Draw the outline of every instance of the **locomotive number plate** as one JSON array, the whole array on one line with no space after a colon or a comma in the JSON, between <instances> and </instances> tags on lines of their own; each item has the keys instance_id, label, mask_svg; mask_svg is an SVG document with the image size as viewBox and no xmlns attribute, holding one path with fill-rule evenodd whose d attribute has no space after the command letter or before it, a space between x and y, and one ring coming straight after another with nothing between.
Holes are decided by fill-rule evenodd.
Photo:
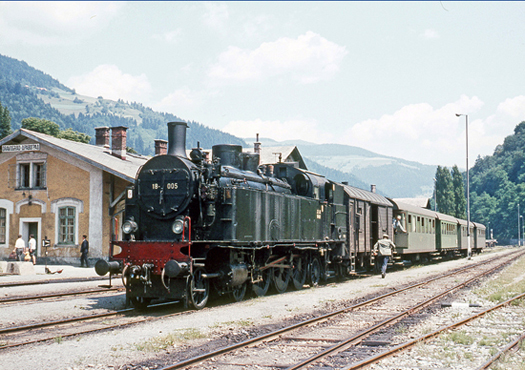
<instances>
[{"instance_id":1,"label":"locomotive number plate","mask_svg":"<svg viewBox=\"0 0 525 370\"><path fill-rule=\"evenodd\" d=\"M179 186L178 187L178 183L174 182L176 183L167 183L166 185L166 189L169 190L177 190ZM157 183L152 183L151 185L153 190L157 190L162 188L162 186Z\"/></svg>"}]
</instances>

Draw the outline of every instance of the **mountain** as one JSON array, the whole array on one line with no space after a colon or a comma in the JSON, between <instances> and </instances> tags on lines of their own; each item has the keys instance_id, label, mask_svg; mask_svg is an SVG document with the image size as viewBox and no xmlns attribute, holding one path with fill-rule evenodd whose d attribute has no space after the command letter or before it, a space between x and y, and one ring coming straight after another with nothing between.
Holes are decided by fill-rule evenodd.
<instances>
[{"instance_id":1,"label":"mountain","mask_svg":"<svg viewBox=\"0 0 525 370\"><path fill-rule=\"evenodd\" d=\"M11 125L14 130L20 128L22 120L29 117L36 117L49 120L58 124L62 130L69 128L93 137L90 142L94 143L94 128L102 126L128 126L127 144L141 154L150 155L154 153L154 139L167 139L166 122L180 120L180 118L172 114L157 112L137 102L115 101L98 97L83 96L41 71L37 70L26 63L0 54L0 103L9 110L11 117ZM318 145L303 141L291 141L279 142L269 139L263 139L263 145L268 146L294 145L298 147L311 171L325 175L329 179L340 182L346 181L351 185L364 189L370 189L370 184L376 184L378 193L391 197L402 197L429 196L432 192L433 186L432 179L435 173L435 167L379 155L366 150L350 146L330 144ZM248 147L253 138L244 140L218 130L207 127L197 122L191 121L188 126L187 149L197 146L198 141L203 148L209 148L217 144L234 144Z\"/></svg>"},{"instance_id":2,"label":"mountain","mask_svg":"<svg viewBox=\"0 0 525 370\"><path fill-rule=\"evenodd\" d=\"M62 130L69 128L90 135L94 144L94 128L102 126L128 126L127 139L128 146L133 148L141 154L150 155L154 154L154 139L167 139L166 122L182 120L173 114L156 112L140 103L108 100L100 96L96 98L79 95L74 90L67 87L43 72L31 67L26 63L0 54L0 103L9 110L11 117L11 125L14 130L20 128L22 119L30 117L36 117L49 120L58 124ZM197 122L191 121L189 125L187 144L188 149L196 146L198 141L202 147L211 147L217 144L228 144L247 145L243 140L232 135L205 126Z\"/></svg>"},{"instance_id":3,"label":"mountain","mask_svg":"<svg viewBox=\"0 0 525 370\"><path fill-rule=\"evenodd\" d=\"M290 141L278 142L272 139L262 138L258 140L265 146L296 145L303 156L313 164L308 164L308 168L320 168L319 173L327 174L331 170L332 177L326 176L336 181L348 181L350 185L369 190L371 184L376 184L378 193L393 198L427 197L431 197L434 185L433 180L435 176L437 166L426 165L393 157L380 155L364 149L352 146L336 144L315 144L303 141ZM246 138L246 143L251 140Z\"/></svg>"},{"instance_id":4,"label":"mountain","mask_svg":"<svg viewBox=\"0 0 525 370\"><path fill-rule=\"evenodd\" d=\"M471 219L484 224L494 232L494 237L501 243L517 244L518 235L523 238L525 227L524 223L525 217L525 120L516 126L512 135L507 136L502 144L496 147L493 155L477 159L474 166L469 170L470 182Z\"/></svg>"}]
</instances>

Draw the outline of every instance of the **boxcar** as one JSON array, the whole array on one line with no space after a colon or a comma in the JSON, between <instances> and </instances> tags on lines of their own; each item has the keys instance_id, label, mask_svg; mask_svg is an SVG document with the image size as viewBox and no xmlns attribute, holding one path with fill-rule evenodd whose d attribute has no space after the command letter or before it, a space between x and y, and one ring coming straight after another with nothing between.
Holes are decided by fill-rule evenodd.
<instances>
[{"instance_id":1,"label":"boxcar","mask_svg":"<svg viewBox=\"0 0 525 370\"><path fill-rule=\"evenodd\" d=\"M392 226L391 222L393 211L391 202L386 198L374 192L364 190L347 185L344 185L345 197L345 203L348 209L348 243L351 256L351 272L363 269L367 269L373 264L372 259L372 249L374 245L385 233L392 237Z\"/></svg>"}]
</instances>

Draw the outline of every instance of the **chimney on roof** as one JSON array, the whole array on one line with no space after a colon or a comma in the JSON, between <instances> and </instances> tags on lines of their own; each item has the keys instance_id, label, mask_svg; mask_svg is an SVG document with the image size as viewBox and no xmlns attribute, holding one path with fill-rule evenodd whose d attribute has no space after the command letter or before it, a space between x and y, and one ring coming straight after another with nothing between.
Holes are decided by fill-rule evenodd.
<instances>
[{"instance_id":1,"label":"chimney on roof","mask_svg":"<svg viewBox=\"0 0 525 370\"><path fill-rule=\"evenodd\" d=\"M126 160L126 144L127 132L126 134L127 127L119 126L117 127L112 127L111 130L112 143L111 144L111 154L121 159Z\"/></svg>"},{"instance_id":2,"label":"chimney on roof","mask_svg":"<svg viewBox=\"0 0 525 370\"><path fill-rule=\"evenodd\" d=\"M259 141L259 135L257 132L256 137L256 142L254 144L254 153L256 153L260 154L261 150L261 143Z\"/></svg>"},{"instance_id":3,"label":"chimney on roof","mask_svg":"<svg viewBox=\"0 0 525 370\"><path fill-rule=\"evenodd\" d=\"M372 193L376 193L376 185L372 184L371 187L371 191Z\"/></svg>"},{"instance_id":4,"label":"chimney on roof","mask_svg":"<svg viewBox=\"0 0 525 370\"><path fill-rule=\"evenodd\" d=\"M165 140L160 139L156 139L155 142L155 155L166 155L167 153L167 146L168 142Z\"/></svg>"},{"instance_id":5,"label":"chimney on roof","mask_svg":"<svg viewBox=\"0 0 525 370\"><path fill-rule=\"evenodd\" d=\"M99 146L104 146L109 148L109 141L110 139L109 134L110 128L108 127L97 127L95 129L96 145Z\"/></svg>"}]
</instances>

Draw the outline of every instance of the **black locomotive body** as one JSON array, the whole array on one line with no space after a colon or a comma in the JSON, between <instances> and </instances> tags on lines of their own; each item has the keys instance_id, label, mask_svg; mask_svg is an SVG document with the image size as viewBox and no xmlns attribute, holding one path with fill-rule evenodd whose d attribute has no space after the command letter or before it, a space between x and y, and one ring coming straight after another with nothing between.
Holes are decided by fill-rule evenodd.
<instances>
[{"instance_id":1,"label":"black locomotive body","mask_svg":"<svg viewBox=\"0 0 525 370\"><path fill-rule=\"evenodd\" d=\"M201 148L193 149L188 159L185 148L187 123L171 121L168 125L168 154L153 157L139 169L135 183L126 190L125 220L122 227L123 240L111 242L109 261L98 260L95 267L99 275L121 273L127 296L136 307L146 306L154 299L182 300L197 309L205 307L211 292L230 295L239 302L249 290L257 296L265 296L271 285L279 293L286 291L289 285L300 290L307 284L314 287L322 280L369 269L373 263L372 250L374 243L385 234L393 237L392 219L394 210L393 203L383 196L332 181L289 163L259 166L259 153L242 153L242 147L234 145L215 145L210 159Z\"/></svg>"},{"instance_id":2,"label":"black locomotive body","mask_svg":"<svg viewBox=\"0 0 525 370\"><path fill-rule=\"evenodd\" d=\"M316 285L322 279L334 276L343 276L348 273L351 263L347 240L348 217L344 187L319 175L297 168L293 164L279 163L272 166L259 167L259 154L243 153L242 147L234 145L218 145L213 147L212 158L208 160L203 149L193 149L187 159L185 148L186 122L168 123L169 147L167 155L154 156L139 169L134 186L129 187L126 194L125 221L123 225L124 240L112 242L109 263L101 259L96 266L98 274L122 273L128 296L135 306L145 306L154 298L184 299L196 308L204 307L212 290L222 294L230 294L237 300L242 300L248 288L260 296L266 294L272 283L277 292L284 292L290 284L300 290L305 284Z\"/></svg>"}]
</instances>

